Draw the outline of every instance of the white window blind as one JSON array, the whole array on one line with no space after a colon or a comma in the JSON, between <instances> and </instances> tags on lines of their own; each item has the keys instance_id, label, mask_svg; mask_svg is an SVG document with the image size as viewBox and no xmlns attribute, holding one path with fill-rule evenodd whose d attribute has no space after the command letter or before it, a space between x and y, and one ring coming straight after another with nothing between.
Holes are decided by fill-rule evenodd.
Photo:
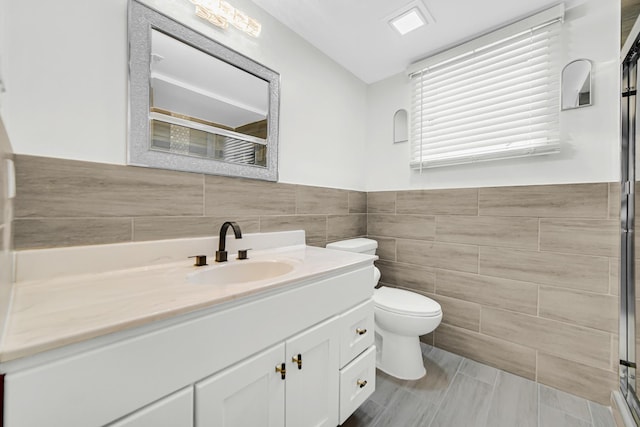
<instances>
[{"instance_id":1,"label":"white window blind","mask_svg":"<svg viewBox=\"0 0 640 427\"><path fill-rule=\"evenodd\" d=\"M225 140L223 157L225 161L244 164L255 164L256 157L255 154L255 145L254 143L234 138L227 137Z\"/></svg>"},{"instance_id":2,"label":"white window blind","mask_svg":"<svg viewBox=\"0 0 640 427\"><path fill-rule=\"evenodd\" d=\"M411 152L411 167L417 169L498 159L555 153L559 151L559 36L563 7L559 6L417 63L409 70L412 81Z\"/></svg>"}]
</instances>

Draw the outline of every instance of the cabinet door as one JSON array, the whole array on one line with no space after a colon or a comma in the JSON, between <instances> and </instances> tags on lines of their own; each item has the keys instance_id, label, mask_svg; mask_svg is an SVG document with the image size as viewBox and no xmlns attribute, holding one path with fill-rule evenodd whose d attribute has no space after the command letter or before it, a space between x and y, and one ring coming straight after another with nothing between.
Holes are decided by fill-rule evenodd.
<instances>
[{"instance_id":1,"label":"cabinet door","mask_svg":"<svg viewBox=\"0 0 640 427\"><path fill-rule=\"evenodd\" d=\"M286 342L287 359L286 422L288 427L335 427L338 423L338 413L339 391L338 383L339 369L339 325L336 317L320 324L292 338ZM292 359L301 355L300 367Z\"/></svg>"},{"instance_id":2,"label":"cabinet door","mask_svg":"<svg viewBox=\"0 0 640 427\"><path fill-rule=\"evenodd\" d=\"M121 420L109 425L111 427L193 427L193 387L188 387L146 407Z\"/></svg>"},{"instance_id":3,"label":"cabinet door","mask_svg":"<svg viewBox=\"0 0 640 427\"><path fill-rule=\"evenodd\" d=\"M274 368L285 362L284 344L279 344L259 354L196 384L196 427L284 427L284 404L285 382Z\"/></svg>"}]
</instances>

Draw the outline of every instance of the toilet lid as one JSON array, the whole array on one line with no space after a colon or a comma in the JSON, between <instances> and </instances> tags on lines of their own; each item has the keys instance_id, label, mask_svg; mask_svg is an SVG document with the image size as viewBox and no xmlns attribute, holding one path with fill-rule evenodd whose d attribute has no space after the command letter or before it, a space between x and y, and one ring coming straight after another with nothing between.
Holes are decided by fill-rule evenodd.
<instances>
[{"instance_id":1,"label":"toilet lid","mask_svg":"<svg viewBox=\"0 0 640 427\"><path fill-rule=\"evenodd\" d=\"M433 300L425 296L412 292L400 289L385 287L381 287L375 290L373 298L376 307L388 311L394 312L394 313L428 317L440 315L442 312L440 304Z\"/></svg>"}]
</instances>

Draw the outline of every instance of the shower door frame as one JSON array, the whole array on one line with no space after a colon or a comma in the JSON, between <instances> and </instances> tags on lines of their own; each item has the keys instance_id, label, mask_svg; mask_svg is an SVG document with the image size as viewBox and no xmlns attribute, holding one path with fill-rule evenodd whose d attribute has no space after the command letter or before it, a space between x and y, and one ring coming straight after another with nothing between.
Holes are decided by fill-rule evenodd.
<instances>
[{"instance_id":1,"label":"shower door frame","mask_svg":"<svg viewBox=\"0 0 640 427\"><path fill-rule=\"evenodd\" d=\"M620 389L637 424L640 424L640 402L637 395L636 372L636 328L635 249L634 245L635 237L635 195L636 155L635 151L637 115L640 110L639 105L640 98L636 93L638 78L638 62L640 58L640 39L637 38L622 63L621 86L621 172L620 250L620 304L619 369Z\"/></svg>"}]
</instances>

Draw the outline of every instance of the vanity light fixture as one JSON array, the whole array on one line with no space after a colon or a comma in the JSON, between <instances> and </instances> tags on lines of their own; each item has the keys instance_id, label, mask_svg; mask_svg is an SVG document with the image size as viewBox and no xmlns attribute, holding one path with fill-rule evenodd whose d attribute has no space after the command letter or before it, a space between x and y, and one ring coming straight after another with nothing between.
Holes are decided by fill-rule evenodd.
<instances>
[{"instance_id":1,"label":"vanity light fixture","mask_svg":"<svg viewBox=\"0 0 640 427\"><path fill-rule=\"evenodd\" d=\"M195 14L199 17L223 29L227 29L230 23L238 29L254 37L259 37L261 30L261 24L256 20L240 10L235 8L230 4L223 0L189 0L196 5Z\"/></svg>"},{"instance_id":2,"label":"vanity light fixture","mask_svg":"<svg viewBox=\"0 0 640 427\"><path fill-rule=\"evenodd\" d=\"M417 7L415 7L400 15L393 18L388 22L400 35L404 35L412 31L425 25L426 21Z\"/></svg>"}]
</instances>

